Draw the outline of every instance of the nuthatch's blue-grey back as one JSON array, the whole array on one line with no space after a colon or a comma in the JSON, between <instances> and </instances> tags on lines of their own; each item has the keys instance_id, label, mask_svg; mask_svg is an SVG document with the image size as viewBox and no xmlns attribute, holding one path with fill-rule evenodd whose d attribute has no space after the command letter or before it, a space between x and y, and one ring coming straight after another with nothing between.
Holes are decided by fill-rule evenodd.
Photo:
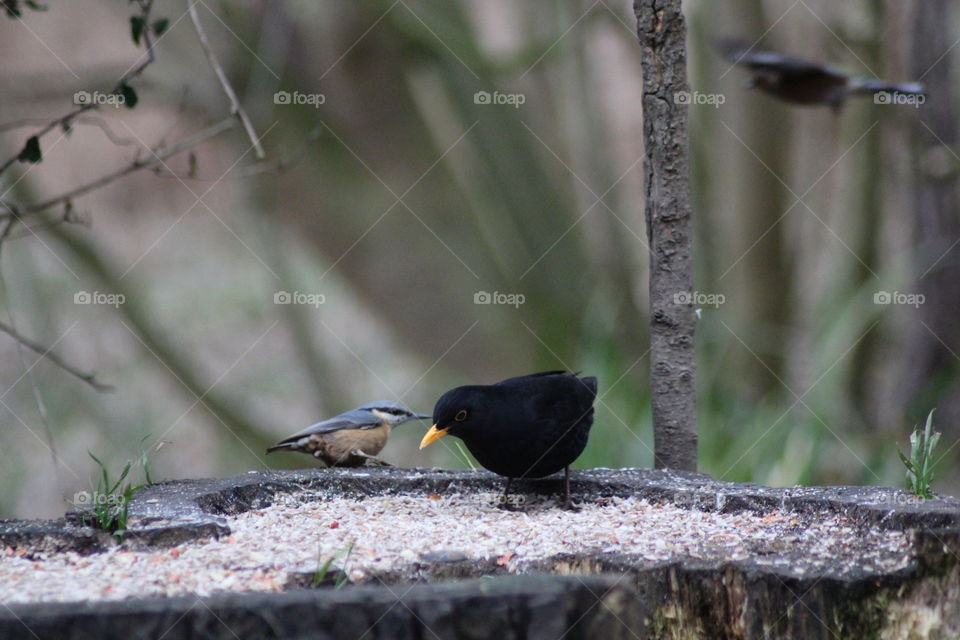
<instances>
[{"instance_id":1,"label":"nuthatch's blue-grey back","mask_svg":"<svg viewBox=\"0 0 960 640\"><path fill-rule=\"evenodd\" d=\"M367 404L311 426L281 441L268 449L267 453L279 450L296 451L312 455L330 466L360 466L369 461L378 464L387 464L375 457L384 447L392 428L410 420L428 419L432 416L414 412L398 403L382 401Z\"/></svg>"}]
</instances>

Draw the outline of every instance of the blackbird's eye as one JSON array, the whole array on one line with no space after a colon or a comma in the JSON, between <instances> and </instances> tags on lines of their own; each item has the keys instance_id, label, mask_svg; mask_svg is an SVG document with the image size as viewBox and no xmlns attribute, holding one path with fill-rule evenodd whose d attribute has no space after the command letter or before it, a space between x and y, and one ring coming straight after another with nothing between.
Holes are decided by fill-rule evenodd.
<instances>
[{"instance_id":1,"label":"blackbird's eye","mask_svg":"<svg viewBox=\"0 0 960 640\"><path fill-rule=\"evenodd\" d=\"M466 409L462 409L455 415L454 420L458 422L461 422L467 419L468 413Z\"/></svg>"}]
</instances>

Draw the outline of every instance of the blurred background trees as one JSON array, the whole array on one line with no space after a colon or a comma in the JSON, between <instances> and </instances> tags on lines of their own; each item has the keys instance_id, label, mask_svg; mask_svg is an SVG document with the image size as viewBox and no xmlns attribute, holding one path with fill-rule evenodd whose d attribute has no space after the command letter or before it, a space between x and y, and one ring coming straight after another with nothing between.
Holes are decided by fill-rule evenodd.
<instances>
[{"instance_id":1,"label":"blurred background trees","mask_svg":"<svg viewBox=\"0 0 960 640\"><path fill-rule=\"evenodd\" d=\"M158 165L75 199L69 217L63 207L23 218L2 243L0 319L117 390L103 394L0 336L0 516L54 516L93 473L87 450L114 462L134 457L143 436L168 443L155 456L155 477L224 475L266 466L297 467L300 457L264 456L262 445L333 413L382 397L428 412L444 389L545 368L581 369L599 377L602 398L583 466L651 466L640 62L631 6L610 2L265 2L198 2L198 16L268 155L258 162L241 127L235 126ZM697 292L724 296L720 306L704 305L697 329L701 470L724 479L768 483L903 483L895 447L932 407L945 438L936 489L955 493L960 317L955 98L958 9L946 0L764 1L687 2L691 88L724 97L723 104L690 106ZM153 15L170 21L156 43L156 61L132 84L140 100L134 110L105 106L42 140L42 163L16 163L0 176L0 202L24 208L111 172L223 121L231 107L204 56L183 3L155 0ZM0 22L0 156L15 155L37 128L72 109L75 91L109 90L144 54L131 40L130 19L137 5L86 0ZM714 53L711 42L730 34L793 54L835 63L858 74L926 82L930 97L918 108L852 100L843 111L792 108L740 86L745 76ZM417 452L421 430L412 423L399 428L382 454L397 465L469 465L456 449ZM74 303L77 292L123 293L120 306ZM882 291L924 295L920 306L874 303ZM322 304L275 304L281 293L323 295ZM483 304L484 294L522 294L523 304Z\"/></svg>"}]
</instances>

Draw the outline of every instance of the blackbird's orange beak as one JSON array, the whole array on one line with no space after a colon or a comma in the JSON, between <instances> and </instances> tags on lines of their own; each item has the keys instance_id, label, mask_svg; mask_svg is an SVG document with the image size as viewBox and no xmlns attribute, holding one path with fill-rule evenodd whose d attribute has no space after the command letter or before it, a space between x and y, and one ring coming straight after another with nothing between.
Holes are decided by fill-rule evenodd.
<instances>
[{"instance_id":1,"label":"blackbird's orange beak","mask_svg":"<svg viewBox=\"0 0 960 640\"><path fill-rule=\"evenodd\" d=\"M422 449L439 439L447 435L449 428L438 429L437 425L435 423L428 431L420 442L419 448Z\"/></svg>"}]
</instances>

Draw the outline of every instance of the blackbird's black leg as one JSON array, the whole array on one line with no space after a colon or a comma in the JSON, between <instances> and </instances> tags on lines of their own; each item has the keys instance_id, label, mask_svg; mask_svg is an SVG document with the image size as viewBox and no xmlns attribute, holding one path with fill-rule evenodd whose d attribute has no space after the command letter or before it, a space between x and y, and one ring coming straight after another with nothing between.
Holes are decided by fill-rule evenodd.
<instances>
[{"instance_id":1,"label":"blackbird's black leg","mask_svg":"<svg viewBox=\"0 0 960 640\"><path fill-rule=\"evenodd\" d=\"M501 506L505 508L509 508L509 496L512 479L511 477L507 477L505 488L503 495L501 499Z\"/></svg>"},{"instance_id":2,"label":"blackbird's black leg","mask_svg":"<svg viewBox=\"0 0 960 640\"><path fill-rule=\"evenodd\" d=\"M499 508L504 510L511 511L515 511L515 505L510 500L510 489L513 478L508 477L506 483L504 492L500 499Z\"/></svg>"},{"instance_id":3,"label":"blackbird's black leg","mask_svg":"<svg viewBox=\"0 0 960 640\"><path fill-rule=\"evenodd\" d=\"M578 511L579 509L573 506L571 501L570 486L570 470L568 465L564 470L564 483L565 489L564 496L563 509L570 511Z\"/></svg>"}]
</instances>

